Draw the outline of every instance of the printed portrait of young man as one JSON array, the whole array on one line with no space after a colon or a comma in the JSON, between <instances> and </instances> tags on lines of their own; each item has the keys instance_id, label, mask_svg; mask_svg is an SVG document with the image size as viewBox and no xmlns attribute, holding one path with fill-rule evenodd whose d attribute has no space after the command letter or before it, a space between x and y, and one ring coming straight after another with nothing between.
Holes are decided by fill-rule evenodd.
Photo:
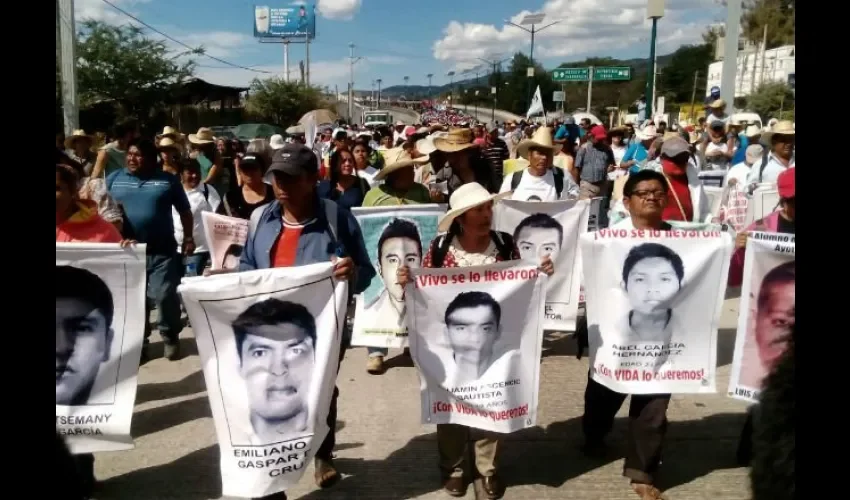
<instances>
[{"instance_id":1,"label":"printed portrait of young man","mask_svg":"<svg viewBox=\"0 0 850 500\"><path fill-rule=\"evenodd\" d=\"M444 316L446 338L451 349L454 366L446 370L449 379L465 382L475 381L485 374L495 360L499 358L499 353L494 349L502 333L502 310L500 304L488 293L479 291L461 292L449 303Z\"/></svg>"},{"instance_id":2,"label":"printed portrait of young man","mask_svg":"<svg viewBox=\"0 0 850 500\"><path fill-rule=\"evenodd\" d=\"M557 261L563 241L563 226L555 219L548 214L540 213L535 213L522 220L517 226L513 235L515 243L522 259L538 262L548 255L553 262Z\"/></svg>"},{"instance_id":3,"label":"printed portrait of young man","mask_svg":"<svg viewBox=\"0 0 850 500\"><path fill-rule=\"evenodd\" d=\"M248 398L250 422L254 431L253 443L259 445L272 444L312 432L312 423L308 400L315 361L316 331L315 318L302 304L271 298L250 306L235 319L232 324L239 361L239 372L244 381Z\"/></svg>"},{"instance_id":4,"label":"printed portrait of young man","mask_svg":"<svg viewBox=\"0 0 850 500\"><path fill-rule=\"evenodd\" d=\"M423 250L418 228L414 222L396 217L384 229L378 241L378 247L376 267L380 276L383 281L385 289L370 308L377 318L398 318L399 325L403 326L405 313L404 288L398 284L397 273L399 267L404 266L411 268L421 268Z\"/></svg>"},{"instance_id":5,"label":"printed portrait of young man","mask_svg":"<svg viewBox=\"0 0 850 500\"><path fill-rule=\"evenodd\" d=\"M88 404L102 364L109 361L111 347L114 335L112 324L114 313L114 305L112 293L102 279L88 270L70 266L56 266L56 404L74 406Z\"/></svg>"}]
</instances>

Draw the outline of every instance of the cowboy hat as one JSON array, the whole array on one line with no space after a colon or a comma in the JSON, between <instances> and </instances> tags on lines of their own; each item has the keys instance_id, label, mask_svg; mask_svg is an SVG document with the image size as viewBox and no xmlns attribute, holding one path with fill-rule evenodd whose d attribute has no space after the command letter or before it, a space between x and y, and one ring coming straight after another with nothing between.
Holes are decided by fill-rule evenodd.
<instances>
[{"instance_id":1,"label":"cowboy hat","mask_svg":"<svg viewBox=\"0 0 850 500\"><path fill-rule=\"evenodd\" d=\"M202 127L198 129L197 134L189 134L188 139L190 143L197 144L208 144L214 142L214 135L211 129L206 127Z\"/></svg>"},{"instance_id":2,"label":"cowboy hat","mask_svg":"<svg viewBox=\"0 0 850 500\"><path fill-rule=\"evenodd\" d=\"M787 120L782 120L773 125L770 130L764 132L762 136L764 143L769 144L772 139L773 135L795 135L795 130L794 126L792 122Z\"/></svg>"},{"instance_id":3,"label":"cowboy hat","mask_svg":"<svg viewBox=\"0 0 850 500\"><path fill-rule=\"evenodd\" d=\"M157 149L162 150L167 148L180 149L181 145L180 143L169 136L163 136L158 142Z\"/></svg>"},{"instance_id":4,"label":"cowboy hat","mask_svg":"<svg viewBox=\"0 0 850 500\"><path fill-rule=\"evenodd\" d=\"M648 125L635 131L635 137L641 141L654 140L658 135L656 127L652 125Z\"/></svg>"},{"instance_id":5,"label":"cowboy hat","mask_svg":"<svg viewBox=\"0 0 850 500\"><path fill-rule=\"evenodd\" d=\"M749 138L754 138L760 136L762 133L762 129L757 125L753 124L748 126L745 131L745 136Z\"/></svg>"},{"instance_id":6,"label":"cowboy hat","mask_svg":"<svg viewBox=\"0 0 850 500\"><path fill-rule=\"evenodd\" d=\"M447 135L447 132L434 132L434 133L424 138L417 141L415 147L418 152L424 155L429 155L437 150L435 143L436 139Z\"/></svg>"},{"instance_id":7,"label":"cowboy hat","mask_svg":"<svg viewBox=\"0 0 850 500\"><path fill-rule=\"evenodd\" d=\"M94 138L90 135L86 134L83 129L78 129L73 131L72 135L66 138L64 142L65 149L73 149L74 144L77 140L84 139L89 140L91 144L94 142Z\"/></svg>"},{"instance_id":8,"label":"cowboy hat","mask_svg":"<svg viewBox=\"0 0 850 500\"><path fill-rule=\"evenodd\" d=\"M725 108L727 104L725 100L721 98L714 101L709 104L709 108L714 109L725 109Z\"/></svg>"},{"instance_id":9,"label":"cowboy hat","mask_svg":"<svg viewBox=\"0 0 850 500\"><path fill-rule=\"evenodd\" d=\"M409 153L402 148L398 147L384 151L383 156L386 164L374 177L375 181L383 180L392 173L400 169L407 167L412 167L429 162L428 156L416 158L412 158Z\"/></svg>"},{"instance_id":10,"label":"cowboy hat","mask_svg":"<svg viewBox=\"0 0 850 500\"><path fill-rule=\"evenodd\" d=\"M490 201L496 201L510 196L513 193L510 191L498 194L491 194L482 186L476 182L471 182L463 185L456 189L451 196L449 201L452 208L439 221L437 230L441 233L447 231L455 219L470 209L474 208Z\"/></svg>"},{"instance_id":11,"label":"cowboy hat","mask_svg":"<svg viewBox=\"0 0 850 500\"><path fill-rule=\"evenodd\" d=\"M534 133L530 139L522 140L517 147L517 156L528 160L528 150L531 148L545 149L551 153L554 153L556 149L552 142L552 129L548 127L539 127Z\"/></svg>"},{"instance_id":12,"label":"cowboy hat","mask_svg":"<svg viewBox=\"0 0 850 500\"><path fill-rule=\"evenodd\" d=\"M169 137L173 139L178 141L182 139L182 135L178 130L174 128L169 126L165 126L162 133L156 136L157 141L158 140L165 137Z\"/></svg>"},{"instance_id":13,"label":"cowboy hat","mask_svg":"<svg viewBox=\"0 0 850 500\"><path fill-rule=\"evenodd\" d=\"M473 135L471 129L465 128L456 128L450 130L445 136L434 139L434 144L437 150L448 153L458 152L476 146L473 141Z\"/></svg>"}]
</instances>

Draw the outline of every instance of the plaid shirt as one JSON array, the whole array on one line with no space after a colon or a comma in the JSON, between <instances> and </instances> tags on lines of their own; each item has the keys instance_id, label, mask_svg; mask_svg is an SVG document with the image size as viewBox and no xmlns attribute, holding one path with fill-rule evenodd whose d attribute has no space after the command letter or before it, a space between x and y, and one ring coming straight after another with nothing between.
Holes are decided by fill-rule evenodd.
<instances>
[{"instance_id":1,"label":"plaid shirt","mask_svg":"<svg viewBox=\"0 0 850 500\"><path fill-rule=\"evenodd\" d=\"M615 164L613 152L610 147L606 146L599 148L589 143L586 147L582 147L578 152L575 162L575 167L580 170L580 180L596 184L603 181L607 178L608 167Z\"/></svg>"}]
</instances>

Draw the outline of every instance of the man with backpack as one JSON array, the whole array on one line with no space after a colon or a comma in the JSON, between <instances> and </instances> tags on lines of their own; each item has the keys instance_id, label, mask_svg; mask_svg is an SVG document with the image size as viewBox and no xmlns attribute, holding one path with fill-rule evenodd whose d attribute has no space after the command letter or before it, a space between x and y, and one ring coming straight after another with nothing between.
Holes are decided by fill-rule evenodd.
<instances>
[{"instance_id":1,"label":"man with backpack","mask_svg":"<svg viewBox=\"0 0 850 500\"><path fill-rule=\"evenodd\" d=\"M523 140L517 147L517 154L530 162L528 167L505 178L500 189L501 194L512 191L512 199L527 201L554 201L578 198L579 186L575 183L570 175L566 175L563 169L553 166L553 157L556 148L553 144L551 127L540 127L530 139Z\"/></svg>"},{"instance_id":2,"label":"man with backpack","mask_svg":"<svg viewBox=\"0 0 850 500\"><path fill-rule=\"evenodd\" d=\"M267 174L271 178L276 200L255 209L250 218L248 238L240 262L239 271L307 265L331 260L335 263L335 279L350 281L349 294L358 294L365 290L375 275L375 271L370 262L358 223L352 214L331 201L317 197L318 164L315 154L303 144L292 143L275 152ZM335 445L335 433L337 417L337 402L339 391L335 388L328 416L329 433L315 454L315 483L322 488L331 486L341 478L333 463L332 452ZM287 497L282 493L263 498L267 500L283 500ZM340 362L346 349L344 344L340 350Z\"/></svg>"}]
</instances>

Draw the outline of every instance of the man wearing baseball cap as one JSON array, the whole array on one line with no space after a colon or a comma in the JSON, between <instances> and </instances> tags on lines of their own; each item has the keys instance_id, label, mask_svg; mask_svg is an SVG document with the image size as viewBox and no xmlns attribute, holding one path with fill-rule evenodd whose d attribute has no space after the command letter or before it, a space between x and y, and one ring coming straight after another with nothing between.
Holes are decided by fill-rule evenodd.
<instances>
[{"instance_id":1,"label":"man wearing baseball cap","mask_svg":"<svg viewBox=\"0 0 850 500\"><path fill-rule=\"evenodd\" d=\"M602 125L591 126L587 133L589 144L579 150L575 162L575 168L579 171L580 183L580 192L579 199L589 199L607 195L607 173L617 167L613 152L607 142L607 132Z\"/></svg>"},{"instance_id":2,"label":"man wearing baseball cap","mask_svg":"<svg viewBox=\"0 0 850 500\"><path fill-rule=\"evenodd\" d=\"M275 152L267 174L273 188L276 200L257 208L251 215L248 236L240 262L239 271L281 267L300 266L329 261L335 262L335 279L350 281L349 294L358 294L365 290L375 274L367 253L359 225L353 215L329 200L320 199L316 193L319 166L317 157L312 150L301 144L291 142ZM333 463L332 453L335 443L338 389L335 388L328 415L329 433L315 454L315 483L321 487L329 487L341 478ZM285 500L285 495L278 494L265 498L277 500ZM340 362L345 351L345 345L340 350Z\"/></svg>"},{"instance_id":3,"label":"man wearing baseball cap","mask_svg":"<svg viewBox=\"0 0 850 500\"><path fill-rule=\"evenodd\" d=\"M668 203L662 215L664 221L674 221L703 222L710 212L707 198L695 167L690 163L691 155L690 145L683 138L674 134L663 139L660 161L663 173L666 177L671 188L668 192Z\"/></svg>"}]
</instances>

